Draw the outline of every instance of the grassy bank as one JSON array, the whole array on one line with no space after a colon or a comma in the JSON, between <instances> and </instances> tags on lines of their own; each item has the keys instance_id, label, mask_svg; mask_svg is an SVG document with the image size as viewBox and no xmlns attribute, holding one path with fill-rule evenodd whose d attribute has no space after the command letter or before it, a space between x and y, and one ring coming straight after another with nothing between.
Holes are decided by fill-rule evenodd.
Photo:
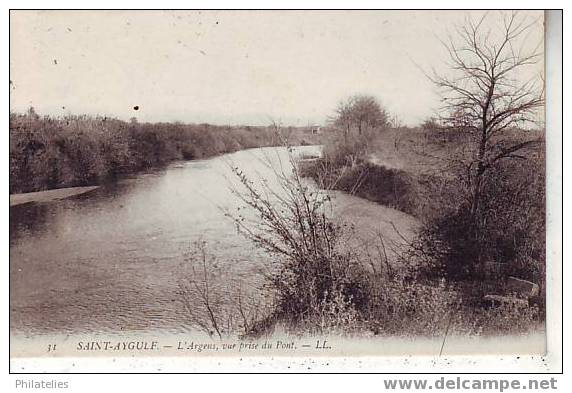
<instances>
[{"instance_id":1,"label":"grassy bank","mask_svg":"<svg viewBox=\"0 0 572 393\"><path fill-rule=\"evenodd\" d=\"M23 193L57 188L95 185L121 174L132 173L180 159L199 159L249 148L282 144L281 139L271 127L214 126L209 124L153 123L127 122L108 117L68 116L62 118L40 117L33 110L25 114L10 114L10 193ZM292 144L302 144L315 143L315 137L309 129L288 128L281 133Z\"/></svg>"},{"instance_id":2,"label":"grassy bank","mask_svg":"<svg viewBox=\"0 0 572 393\"><path fill-rule=\"evenodd\" d=\"M463 181L462 167L456 165L472 152L463 150L467 143L463 134L421 129L384 130L366 140L341 138L326 144L322 158L306 163L303 168L303 174L316 180L321 187L341 190L402 211L416 217L422 224L417 234L403 244L401 275L405 275L413 286L406 292L420 294L419 302L429 301L421 292L415 292L415 285L430 286L436 291L430 298L443 304L432 304L429 309L456 310L460 324L457 329L471 324L482 331L499 332L524 331L532 326L541 325L544 317L545 287L545 158L543 141L527 150L522 158L503 161L494 172L490 172L483 190L480 218L477 229L472 226L466 202L467 188ZM504 304L499 308L493 308L484 300L486 295L513 296L508 284L510 276L535 282L540 288L538 295L529 299L531 307ZM506 135L507 143L516 143L538 136L536 132L516 130ZM462 303L453 307L452 298ZM441 280L446 280L442 291L439 287Z\"/></svg>"}]
</instances>

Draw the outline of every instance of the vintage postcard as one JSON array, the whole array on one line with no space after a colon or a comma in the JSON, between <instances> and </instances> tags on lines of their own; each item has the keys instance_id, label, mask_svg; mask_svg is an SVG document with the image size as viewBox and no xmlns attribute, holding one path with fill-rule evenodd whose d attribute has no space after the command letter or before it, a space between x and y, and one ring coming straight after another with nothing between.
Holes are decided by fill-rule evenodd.
<instances>
[{"instance_id":1,"label":"vintage postcard","mask_svg":"<svg viewBox=\"0 0 572 393\"><path fill-rule=\"evenodd\" d=\"M550 321L562 318L546 297L562 263L547 246L547 194L561 191L547 187L548 140L561 137L558 130L549 136L546 119L545 11L391 10L10 10L9 229L10 359L159 357L214 358L345 357L521 355L544 356Z\"/></svg>"}]
</instances>

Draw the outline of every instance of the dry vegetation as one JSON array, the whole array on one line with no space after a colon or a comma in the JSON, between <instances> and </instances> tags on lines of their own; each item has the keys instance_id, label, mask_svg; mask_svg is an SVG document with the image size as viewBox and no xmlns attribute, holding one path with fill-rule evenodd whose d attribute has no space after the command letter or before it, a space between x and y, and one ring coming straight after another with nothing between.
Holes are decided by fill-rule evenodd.
<instances>
[{"instance_id":1,"label":"dry vegetation","mask_svg":"<svg viewBox=\"0 0 572 393\"><path fill-rule=\"evenodd\" d=\"M71 116L60 118L46 116L40 117L32 108L25 114L11 113L10 118L10 193L20 193L67 187L94 185L126 173L133 173L181 159L200 159L248 148L277 145L286 139L293 144L308 144L316 138L308 130L299 128L284 129L281 137L277 138L274 128L267 127L198 125L177 123L138 123L134 121L129 123L109 117Z\"/></svg>"},{"instance_id":2,"label":"dry vegetation","mask_svg":"<svg viewBox=\"0 0 572 393\"><path fill-rule=\"evenodd\" d=\"M246 207L238 213L226 212L240 233L267 252L269 266L275 267L265 275L265 291L241 297L220 295L228 289L211 288L210 297L228 305L219 314L206 312L197 317L195 325L213 333L223 321L236 321L226 333L249 337L272 333L278 327L295 334L310 333L442 337L445 333L469 335L523 333L543 327L544 309L543 287L539 296L524 303L519 301L491 304L484 299L485 295L493 293L516 299L504 283L509 276L517 276L541 283L544 279L543 256L544 245L543 188L519 171L521 166L503 168L505 187L527 187L535 193L513 193L497 184L492 193L498 218L491 220L491 230L482 249L494 263L479 270L463 271L466 266L447 253L463 254L463 258L470 261L471 256L462 248L472 244L462 237L465 229L453 225L449 215L432 213L424 217L426 210L417 208L421 194L443 204L439 209L455 210L457 201L441 188L429 187L412 173L387 169L367 162L368 151L358 148L347 162L342 160L337 168L330 160L328 152L333 151L333 157L342 157L337 148L348 154L347 146L333 140L325 149L323 159L299 162L290 157L293 173L285 173L280 165L273 167L279 186L271 188L264 182L247 177L239 168L232 168L240 185L233 191ZM377 202L384 203L388 185L402 177L406 175L409 188L400 190L390 187L396 201L395 208L401 208L404 197L411 202L407 204L424 225L411 237L404 237L396 227L398 241L379 235L377 240L359 248L352 242L356 231L341 218L332 216L328 189L353 189L358 196L373 195ZM428 233L441 233L439 226L444 219L452 239L428 238ZM248 315L257 317L242 324L240 308L245 299L250 306ZM203 290L208 279L205 271L193 275ZM321 182L318 190L302 178L309 174ZM363 177L362 168L375 168L374 176ZM394 131L382 132L374 138L379 143ZM543 166L543 159L539 155L529 164ZM412 136L424 134L419 130L410 130ZM187 289L186 296L190 298L196 289ZM199 252L208 254L208 248L203 244ZM538 182L542 182L543 171L538 171ZM441 179L450 183L450 172ZM204 326L205 315L212 321ZM456 182L447 189L460 187ZM194 304L194 313L202 306ZM375 197L376 190L380 190L381 196ZM206 299L202 291L198 299ZM483 205L491 203L487 197Z\"/></svg>"}]
</instances>

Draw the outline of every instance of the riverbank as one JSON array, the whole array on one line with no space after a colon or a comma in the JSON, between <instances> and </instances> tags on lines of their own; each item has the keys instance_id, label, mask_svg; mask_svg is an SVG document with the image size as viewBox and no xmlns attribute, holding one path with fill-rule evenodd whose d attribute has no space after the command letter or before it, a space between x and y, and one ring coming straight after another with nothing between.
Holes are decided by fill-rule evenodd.
<instances>
[{"instance_id":1,"label":"riverbank","mask_svg":"<svg viewBox=\"0 0 572 393\"><path fill-rule=\"evenodd\" d=\"M137 173L179 160L203 159L250 148L283 145L285 141L291 145L318 144L318 138L308 127L287 127L279 129L272 127L234 126L218 126L206 124L162 123L139 123L135 120L128 122L108 117L72 116L59 117L39 116L32 109L26 114L10 114L10 193L14 194L73 187L93 186L121 175Z\"/></svg>"},{"instance_id":2,"label":"riverbank","mask_svg":"<svg viewBox=\"0 0 572 393\"><path fill-rule=\"evenodd\" d=\"M33 202L40 203L63 199L87 193L99 188L99 186L87 186L85 187L74 187L32 192L28 193L12 194L10 196L10 207Z\"/></svg>"}]
</instances>

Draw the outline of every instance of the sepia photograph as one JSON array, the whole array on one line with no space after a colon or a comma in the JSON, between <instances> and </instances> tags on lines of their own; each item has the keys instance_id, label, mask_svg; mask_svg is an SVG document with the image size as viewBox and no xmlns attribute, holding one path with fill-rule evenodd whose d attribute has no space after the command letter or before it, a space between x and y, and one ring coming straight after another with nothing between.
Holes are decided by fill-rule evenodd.
<instances>
[{"instance_id":1,"label":"sepia photograph","mask_svg":"<svg viewBox=\"0 0 572 393\"><path fill-rule=\"evenodd\" d=\"M11 361L25 358L180 357L351 357L361 356L546 355L548 309L547 193L561 192L547 187L547 171L546 14L544 10L10 10L9 111L9 323Z\"/></svg>"}]
</instances>

